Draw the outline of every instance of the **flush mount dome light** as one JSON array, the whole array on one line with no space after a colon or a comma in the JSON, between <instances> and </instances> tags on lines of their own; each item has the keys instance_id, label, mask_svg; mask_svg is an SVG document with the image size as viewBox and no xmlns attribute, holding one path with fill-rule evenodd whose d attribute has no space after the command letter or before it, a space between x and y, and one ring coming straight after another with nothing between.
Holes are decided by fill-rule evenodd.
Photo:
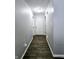
<instances>
[{"instance_id":1,"label":"flush mount dome light","mask_svg":"<svg viewBox=\"0 0 79 59\"><path fill-rule=\"evenodd\" d=\"M33 9L33 12L40 13L44 12L44 9L40 7L37 7Z\"/></svg>"},{"instance_id":2,"label":"flush mount dome light","mask_svg":"<svg viewBox=\"0 0 79 59\"><path fill-rule=\"evenodd\" d=\"M54 8L48 8L45 10L46 9L39 7L35 7L37 8L33 8L33 12L40 13L45 12L49 13L53 13L54 12Z\"/></svg>"}]
</instances>

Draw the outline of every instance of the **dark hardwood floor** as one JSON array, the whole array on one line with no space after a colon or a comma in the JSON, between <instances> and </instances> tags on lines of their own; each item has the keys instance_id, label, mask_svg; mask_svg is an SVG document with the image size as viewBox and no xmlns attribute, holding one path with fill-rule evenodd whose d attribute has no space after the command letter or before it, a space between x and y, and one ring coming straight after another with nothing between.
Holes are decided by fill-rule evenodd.
<instances>
[{"instance_id":1,"label":"dark hardwood floor","mask_svg":"<svg viewBox=\"0 0 79 59\"><path fill-rule=\"evenodd\" d=\"M33 40L26 53L24 57L22 58L25 59L54 59L51 53L50 49L46 40L46 35L35 35L34 37L33 35Z\"/></svg>"},{"instance_id":2,"label":"dark hardwood floor","mask_svg":"<svg viewBox=\"0 0 79 59\"><path fill-rule=\"evenodd\" d=\"M28 49L23 58L24 59L65 59L63 58L55 58L53 57L47 42L46 39L46 35L35 35L34 34L33 39Z\"/></svg>"}]
</instances>

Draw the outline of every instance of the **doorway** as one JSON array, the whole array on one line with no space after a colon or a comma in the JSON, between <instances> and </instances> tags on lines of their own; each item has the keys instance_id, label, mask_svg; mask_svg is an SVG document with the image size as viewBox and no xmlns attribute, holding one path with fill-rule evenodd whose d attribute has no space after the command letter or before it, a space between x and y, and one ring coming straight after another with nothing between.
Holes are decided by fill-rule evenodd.
<instances>
[{"instance_id":1,"label":"doorway","mask_svg":"<svg viewBox=\"0 0 79 59\"><path fill-rule=\"evenodd\" d=\"M36 35L46 35L46 17L44 13L38 13L33 16L34 24L33 29L34 27L33 31L33 34Z\"/></svg>"}]
</instances>

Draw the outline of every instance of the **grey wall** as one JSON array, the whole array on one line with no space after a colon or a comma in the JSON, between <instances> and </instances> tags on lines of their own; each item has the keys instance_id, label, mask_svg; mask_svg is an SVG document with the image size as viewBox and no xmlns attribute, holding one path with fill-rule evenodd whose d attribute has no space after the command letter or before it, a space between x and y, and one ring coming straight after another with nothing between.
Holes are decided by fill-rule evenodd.
<instances>
[{"instance_id":1,"label":"grey wall","mask_svg":"<svg viewBox=\"0 0 79 59\"><path fill-rule=\"evenodd\" d=\"M25 7L25 3L24 0L15 0L15 5L16 3L15 10L15 55L18 56L18 59L21 57L26 47L24 46L25 40L27 44L29 43L32 38L32 27L31 20L28 14L24 13L23 14L23 9L27 7L26 5Z\"/></svg>"},{"instance_id":2,"label":"grey wall","mask_svg":"<svg viewBox=\"0 0 79 59\"><path fill-rule=\"evenodd\" d=\"M64 55L64 2L63 1L65 0L55 0L53 1L54 5L54 14L49 14L48 17L47 22L47 26L48 30L47 28L48 38L49 42L52 49L54 53L55 54L60 55ZM24 0L15 0L15 55L19 57L18 59L21 57L26 47L24 45L25 39L28 45L28 43L29 43L32 38L32 25L30 16L27 14L22 12L22 10L26 8L27 6Z\"/></svg>"},{"instance_id":3,"label":"grey wall","mask_svg":"<svg viewBox=\"0 0 79 59\"><path fill-rule=\"evenodd\" d=\"M51 47L53 51L54 55L64 55L64 0L53 0L54 9L54 13L53 14L49 14L47 18L47 29L48 39Z\"/></svg>"},{"instance_id":4,"label":"grey wall","mask_svg":"<svg viewBox=\"0 0 79 59\"><path fill-rule=\"evenodd\" d=\"M54 30L53 33L54 31L54 37L53 35L54 39L53 42L54 40L54 50L53 48L54 53L60 55L64 55L64 0L54 0L54 11L55 9L54 16L54 23L53 21L54 25L54 28L53 26Z\"/></svg>"}]
</instances>

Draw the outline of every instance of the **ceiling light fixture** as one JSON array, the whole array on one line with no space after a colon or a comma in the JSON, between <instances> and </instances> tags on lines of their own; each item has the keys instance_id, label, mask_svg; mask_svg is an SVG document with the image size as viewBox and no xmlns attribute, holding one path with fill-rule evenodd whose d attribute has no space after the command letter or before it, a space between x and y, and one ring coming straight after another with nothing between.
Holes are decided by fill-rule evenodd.
<instances>
[{"instance_id":1,"label":"ceiling light fixture","mask_svg":"<svg viewBox=\"0 0 79 59\"><path fill-rule=\"evenodd\" d=\"M44 12L44 9L40 7L37 7L33 9L33 12L39 13Z\"/></svg>"}]
</instances>

